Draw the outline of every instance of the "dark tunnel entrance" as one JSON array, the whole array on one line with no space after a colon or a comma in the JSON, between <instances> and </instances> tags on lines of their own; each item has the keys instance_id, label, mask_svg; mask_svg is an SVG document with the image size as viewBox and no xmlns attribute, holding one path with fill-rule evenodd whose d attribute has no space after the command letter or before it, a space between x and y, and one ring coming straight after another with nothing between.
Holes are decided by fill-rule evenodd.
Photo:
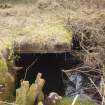
<instances>
[{"instance_id":1,"label":"dark tunnel entrance","mask_svg":"<svg viewBox=\"0 0 105 105\"><path fill-rule=\"evenodd\" d=\"M26 80L27 80L31 83L29 84L33 83L38 72L41 72L43 75L43 77L46 81L45 88L44 86L44 91L47 95L50 92L56 92L60 94L60 95L64 95L64 87L62 79L62 74L61 70L66 69L64 70L69 69L74 66L72 65L76 65L80 62L79 61L75 61L75 59L73 62L73 56L69 53L56 54L52 53L42 54L31 54L27 53L29 54L23 53L25 54L16 54L20 57L19 58L15 60L16 66L21 67L25 67L22 70L18 71L17 72L17 76L16 87L18 88L20 84L20 80L24 78L26 70L32 63L34 61L36 61L34 65L32 65L30 69L29 69L27 73ZM37 58L37 62L36 60Z\"/></svg>"}]
</instances>

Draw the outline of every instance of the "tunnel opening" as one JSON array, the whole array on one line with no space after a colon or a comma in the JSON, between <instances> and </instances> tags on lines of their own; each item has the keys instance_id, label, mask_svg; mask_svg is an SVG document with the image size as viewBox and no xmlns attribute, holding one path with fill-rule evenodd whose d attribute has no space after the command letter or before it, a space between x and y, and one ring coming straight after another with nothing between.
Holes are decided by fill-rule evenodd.
<instances>
[{"instance_id":1,"label":"tunnel opening","mask_svg":"<svg viewBox=\"0 0 105 105\"><path fill-rule=\"evenodd\" d=\"M24 76L26 81L27 79L30 83L31 85L35 80L35 78L38 72L42 73L43 75L44 80L45 78L46 83L43 91L47 94L51 92L56 92L60 94L60 95L64 95L65 91L64 86L62 79L62 70L66 70L71 68L74 67L80 63L80 61L76 59L75 61L74 56L69 53L62 53L58 54L52 53L41 54L37 53L38 54L32 53L21 53L23 54L16 53L17 57L18 56L20 57L17 59L15 59L15 62L16 66L21 67L23 67L23 69L18 71L17 72L16 89L17 88L20 86L20 80L24 79ZM27 72L27 76L26 74L26 70L30 65L31 65L31 66ZM34 61L34 63L32 66L31 64L33 63Z\"/></svg>"}]
</instances>

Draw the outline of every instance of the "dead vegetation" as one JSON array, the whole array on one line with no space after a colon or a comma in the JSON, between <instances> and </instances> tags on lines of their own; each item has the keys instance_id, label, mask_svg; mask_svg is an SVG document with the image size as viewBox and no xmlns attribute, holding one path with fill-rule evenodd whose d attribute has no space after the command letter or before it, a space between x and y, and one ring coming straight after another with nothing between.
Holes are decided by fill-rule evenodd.
<instances>
[{"instance_id":1,"label":"dead vegetation","mask_svg":"<svg viewBox=\"0 0 105 105\"><path fill-rule=\"evenodd\" d=\"M49 18L47 17L56 17L65 21L64 24L66 29L73 32L73 36L71 52L70 53L74 56L79 58L81 62L77 67L73 67L73 69L66 71L66 75L70 75L72 71L85 73L87 76L88 74L90 79L89 79L91 84L93 84L93 86L97 92L99 97L102 97L98 101L101 105L105 104L105 53L105 1L103 0L52 0L44 0L46 1L40 0L34 0L36 1L30 0L24 0L20 1L20 0L17 1L18 5L16 5L16 1L14 0L10 0L12 1L6 1L6 3L1 1L0 8L0 33L1 37L5 35L9 36L12 34L14 29L18 28L22 28L28 25L29 26L34 23L36 22L40 23ZM16 101L17 104L22 105L27 105L22 101L24 101L21 94L19 92L20 98L18 102L18 99ZM97 77L96 72L98 72L98 76L100 79L99 84L97 85L94 80L96 80L93 78ZM10 7L6 4L12 4ZM23 94L24 98L26 97L24 93ZM20 104L19 102L21 100L22 100ZM9 103L4 102L4 103L9 104ZM92 105L94 104L90 104L88 105ZM30 4L33 3L34 5ZM28 93L31 94L31 93L32 92ZM63 103L59 104L62 105L62 104ZM28 11L27 9L28 6ZM91 74L91 79L90 77ZM33 101L32 104L33 105Z\"/></svg>"},{"instance_id":2,"label":"dead vegetation","mask_svg":"<svg viewBox=\"0 0 105 105\"><path fill-rule=\"evenodd\" d=\"M104 77L103 68L105 64L105 46L104 48L105 42L105 28L104 30L105 25L105 21L103 17L105 17L105 15L104 13L100 11L100 12L97 12L91 15L87 18L83 18L83 17L79 19L72 21L71 17L70 19L69 17L68 20L66 24L67 29L72 29L74 33L73 43L72 47L72 51L76 53L79 57L80 55L80 60L82 60L82 63L77 67L73 70L72 69L66 72L67 74L68 75L74 71L86 73L87 75L91 75L92 77L92 78L89 77L91 82L94 86L101 97L102 102L101 105L104 105L105 103L104 96L105 98L104 92L103 95L100 89L103 89L103 93L104 91L105 82L104 79L105 79ZM94 77L95 79L94 73L96 72L100 72L98 73L101 74L100 80L101 79L100 83L101 83L98 87L95 83ZM93 75L94 76L92 76L92 72L94 72ZM98 15L96 14L98 13ZM99 75L98 76L99 78Z\"/></svg>"}]
</instances>

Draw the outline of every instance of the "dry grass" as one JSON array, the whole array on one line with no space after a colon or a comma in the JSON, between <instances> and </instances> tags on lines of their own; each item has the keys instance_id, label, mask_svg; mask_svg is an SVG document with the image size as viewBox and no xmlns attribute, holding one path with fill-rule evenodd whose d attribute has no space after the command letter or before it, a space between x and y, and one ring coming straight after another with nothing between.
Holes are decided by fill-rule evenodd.
<instances>
[{"instance_id":1,"label":"dry grass","mask_svg":"<svg viewBox=\"0 0 105 105\"><path fill-rule=\"evenodd\" d=\"M20 3L21 5L21 3L25 4L36 3L41 1L42 2L48 2L46 3L51 2L57 2L65 8L68 8L69 9L73 6L75 8L82 6L80 5L84 6L93 7L93 6L97 8L98 7L99 8L100 7L104 8L102 7L105 7L105 0L43 0L45 1L41 0L0 0L0 3L6 3L4 2L9 3Z\"/></svg>"},{"instance_id":2,"label":"dry grass","mask_svg":"<svg viewBox=\"0 0 105 105\"><path fill-rule=\"evenodd\" d=\"M9 0L5 2L11 4L11 8L6 8L4 9L0 8L0 37L2 37L11 36L11 35L15 29L19 27L20 28L25 26L29 26L37 22L38 23L40 24L41 23L44 21L46 21L50 18L54 18L56 17L65 21L65 26L68 30L72 30L74 35L73 42L72 50L80 55L83 62L82 66L89 66L93 68L99 67L98 68L100 69L100 73L102 68L105 63L105 0L16 0ZM2 3L0 4L4 4L2 1L4 0L0 0Z\"/></svg>"}]
</instances>

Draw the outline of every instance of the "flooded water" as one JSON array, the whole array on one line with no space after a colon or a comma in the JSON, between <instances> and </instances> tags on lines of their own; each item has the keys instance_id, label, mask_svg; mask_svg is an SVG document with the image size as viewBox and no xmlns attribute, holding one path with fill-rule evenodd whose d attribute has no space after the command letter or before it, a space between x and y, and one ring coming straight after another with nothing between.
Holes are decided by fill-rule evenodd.
<instances>
[{"instance_id":1,"label":"flooded water","mask_svg":"<svg viewBox=\"0 0 105 105\"><path fill-rule=\"evenodd\" d=\"M85 74L81 72L76 72L74 71L72 72L67 75L64 74L63 78L63 82L65 87L65 95L69 97L76 97L74 96L78 94L81 96L79 97L83 99L87 99L91 98L89 99L94 99L98 101L101 100L100 96L97 90L94 85L95 84L98 88L99 87L100 79L100 77L101 79L100 74L92 72L86 73ZM90 81L90 77L94 83L93 85L93 83Z\"/></svg>"}]
</instances>

